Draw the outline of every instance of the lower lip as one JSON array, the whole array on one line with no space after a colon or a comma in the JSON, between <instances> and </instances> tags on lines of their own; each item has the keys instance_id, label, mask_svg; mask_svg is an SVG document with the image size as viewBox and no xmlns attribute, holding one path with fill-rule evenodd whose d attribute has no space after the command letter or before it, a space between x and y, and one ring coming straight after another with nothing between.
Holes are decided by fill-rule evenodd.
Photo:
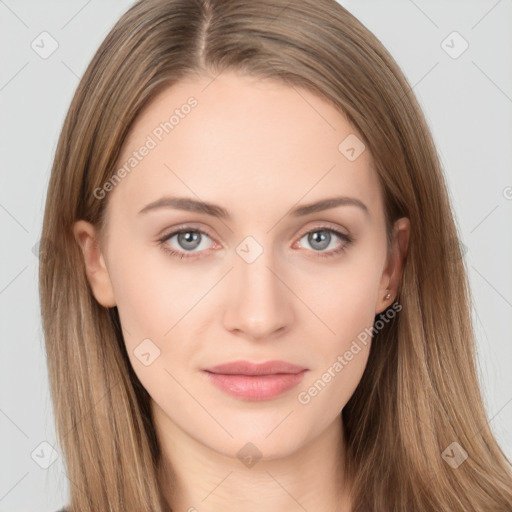
<instances>
[{"instance_id":1,"label":"lower lip","mask_svg":"<svg viewBox=\"0 0 512 512\"><path fill-rule=\"evenodd\" d=\"M215 386L230 395L242 399L255 401L272 399L299 385L307 369L295 374L280 374L253 376L241 375L218 374L205 371L206 375Z\"/></svg>"}]
</instances>

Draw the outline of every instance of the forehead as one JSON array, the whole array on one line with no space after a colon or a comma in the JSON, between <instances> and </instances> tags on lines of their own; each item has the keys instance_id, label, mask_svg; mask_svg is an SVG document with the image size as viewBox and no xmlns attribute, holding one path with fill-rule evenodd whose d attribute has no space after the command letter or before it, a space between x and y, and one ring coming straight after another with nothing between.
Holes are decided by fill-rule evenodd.
<instances>
[{"instance_id":1,"label":"forehead","mask_svg":"<svg viewBox=\"0 0 512 512\"><path fill-rule=\"evenodd\" d=\"M231 210L257 205L260 210L273 209L276 203L291 206L300 202L308 203L320 198L349 194L371 204L380 204L380 191L369 151L364 151L354 160L343 153L348 142L359 152L363 146L358 141L356 131L341 112L325 100L302 88L294 87L277 81L224 72L217 77L186 79L163 91L150 102L135 121L123 146L116 169L124 168L123 178L110 193L109 201L128 211L138 211L148 203L166 195L185 195L225 205Z\"/></svg>"}]
</instances>

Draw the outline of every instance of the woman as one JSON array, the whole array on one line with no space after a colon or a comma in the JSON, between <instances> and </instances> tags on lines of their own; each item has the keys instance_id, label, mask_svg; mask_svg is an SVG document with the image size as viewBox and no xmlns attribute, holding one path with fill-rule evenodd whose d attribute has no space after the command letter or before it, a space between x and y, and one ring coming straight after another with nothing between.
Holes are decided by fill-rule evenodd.
<instances>
[{"instance_id":1,"label":"woman","mask_svg":"<svg viewBox=\"0 0 512 512\"><path fill-rule=\"evenodd\" d=\"M57 429L72 484L69 511L293 510L358 512L409 511L512 511L511 467L489 428L477 381L469 290L446 186L430 133L406 79L381 43L337 2L325 0L243 2L142 0L124 14L98 50L79 85L62 130L49 185L43 230L45 256L40 267L41 303Z\"/></svg>"}]
</instances>

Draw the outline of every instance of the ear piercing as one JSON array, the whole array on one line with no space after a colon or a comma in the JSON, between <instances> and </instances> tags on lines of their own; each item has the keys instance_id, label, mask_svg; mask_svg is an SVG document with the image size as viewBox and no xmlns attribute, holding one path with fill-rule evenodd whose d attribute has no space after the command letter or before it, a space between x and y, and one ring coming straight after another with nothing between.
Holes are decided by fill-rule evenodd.
<instances>
[{"instance_id":1,"label":"ear piercing","mask_svg":"<svg viewBox=\"0 0 512 512\"><path fill-rule=\"evenodd\" d=\"M389 300L390 298L390 293L389 293L385 296L385 300Z\"/></svg>"}]
</instances>

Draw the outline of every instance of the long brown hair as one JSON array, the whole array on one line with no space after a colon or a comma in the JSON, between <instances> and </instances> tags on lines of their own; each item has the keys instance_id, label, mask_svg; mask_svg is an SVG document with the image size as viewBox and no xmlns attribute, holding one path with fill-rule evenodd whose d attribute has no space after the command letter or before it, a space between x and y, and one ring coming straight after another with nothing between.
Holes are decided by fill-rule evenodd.
<instances>
[{"instance_id":1,"label":"long brown hair","mask_svg":"<svg viewBox=\"0 0 512 512\"><path fill-rule=\"evenodd\" d=\"M125 350L117 308L103 308L94 298L89 287L80 249L73 236L72 224L81 218L101 227L108 197L99 201L93 192L114 174L123 142L139 113L157 93L186 77L205 75L214 77L225 70L280 80L291 87L301 87L316 94L346 114L371 153L384 191L388 238L394 219L408 217L411 223L409 250L397 299L403 307L400 314L375 334L369 360L360 384L342 412L348 444L346 467L353 482L354 512L469 512L494 512L512 510L511 466L490 430L479 389L475 361L470 292L457 231L437 153L420 108L402 72L378 39L335 0L139 0L121 17L96 52L75 93L58 142L48 190L42 233L40 276L40 294L51 390L59 440L67 466L73 512L169 511L157 482L160 454L149 407L149 395L135 376ZM466 452L467 458L456 468L446 462L445 453Z\"/></svg>"}]
</instances>

